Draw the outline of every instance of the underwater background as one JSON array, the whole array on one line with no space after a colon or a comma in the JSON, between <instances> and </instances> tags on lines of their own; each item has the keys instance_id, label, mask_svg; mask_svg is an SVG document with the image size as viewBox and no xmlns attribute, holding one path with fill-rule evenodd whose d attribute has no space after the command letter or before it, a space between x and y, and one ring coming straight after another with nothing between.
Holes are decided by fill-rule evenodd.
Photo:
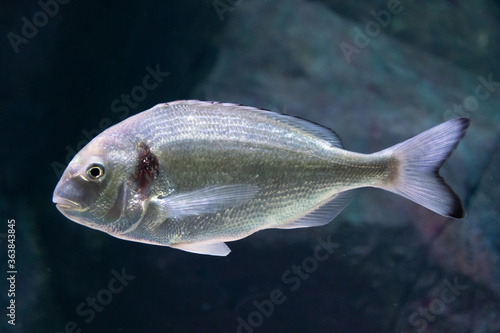
<instances>
[{"instance_id":1,"label":"underwater background","mask_svg":"<svg viewBox=\"0 0 500 333\"><path fill-rule=\"evenodd\" d=\"M0 258L3 272L0 287L0 332L142 332L394 332L500 332L500 111L500 1L438 1L238 0L113 2L68 0L2 2L0 84L1 135ZM336 130L348 150L367 153L384 149L453 117L470 117L470 130L440 172L463 200L467 215L463 220L447 219L394 194L374 189L357 190L354 201L331 223L323 227L289 230L265 230L230 245L232 252L226 257L203 256L168 248L124 241L67 220L51 202L53 189L71 157L102 130L156 104L181 99L199 99L237 103L299 116ZM15 274L8 264L9 234L15 234ZM335 243L321 261L314 256L315 250L327 242ZM15 313L8 307L15 300Z\"/></svg>"}]
</instances>

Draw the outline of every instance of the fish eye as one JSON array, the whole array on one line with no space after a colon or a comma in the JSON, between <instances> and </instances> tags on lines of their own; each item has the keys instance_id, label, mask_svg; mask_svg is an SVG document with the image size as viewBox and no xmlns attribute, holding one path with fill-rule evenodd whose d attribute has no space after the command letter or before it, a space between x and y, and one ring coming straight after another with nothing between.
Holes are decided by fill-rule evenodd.
<instances>
[{"instance_id":1,"label":"fish eye","mask_svg":"<svg viewBox=\"0 0 500 333\"><path fill-rule=\"evenodd\" d=\"M105 172L104 166L101 166L103 165L96 163L92 163L87 169L86 173L89 179L92 180L96 180L101 178L104 176Z\"/></svg>"}]
</instances>

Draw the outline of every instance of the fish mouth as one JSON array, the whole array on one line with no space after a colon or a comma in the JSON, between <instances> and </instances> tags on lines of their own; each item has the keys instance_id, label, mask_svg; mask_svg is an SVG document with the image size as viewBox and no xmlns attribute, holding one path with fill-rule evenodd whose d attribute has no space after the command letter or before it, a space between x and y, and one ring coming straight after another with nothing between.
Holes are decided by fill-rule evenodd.
<instances>
[{"instance_id":1,"label":"fish mouth","mask_svg":"<svg viewBox=\"0 0 500 333\"><path fill-rule=\"evenodd\" d=\"M65 210L83 212L89 209L89 207L85 207L85 206L74 201L67 199L58 197L54 197L52 202L56 203L56 207L60 210Z\"/></svg>"}]
</instances>

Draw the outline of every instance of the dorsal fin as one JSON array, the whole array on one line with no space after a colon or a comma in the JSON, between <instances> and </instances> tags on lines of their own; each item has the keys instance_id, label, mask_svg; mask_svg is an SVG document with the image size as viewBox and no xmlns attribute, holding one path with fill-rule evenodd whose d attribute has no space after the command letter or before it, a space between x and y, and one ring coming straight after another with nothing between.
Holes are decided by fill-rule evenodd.
<instances>
[{"instance_id":1,"label":"dorsal fin","mask_svg":"<svg viewBox=\"0 0 500 333\"><path fill-rule=\"evenodd\" d=\"M339 135L329 128L305 119L299 117L275 112L263 109L253 107L245 106L239 104L227 103L212 101L184 100L180 100L167 103L164 104L169 105L176 105L180 104L191 105L196 105L208 107L227 107L228 109L249 111L252 112L258 112L270 118L289 125L295 128L303 131L329 142L332 146L344 149Z\"/></svg>"},{"instance_id":2,"label":"dorsal fin","mask_svg":"<svg viewBox=\"0 0 500 333\"><path fill-rule=\"evenodd\" d=\"M328 142L333 146L343 149L343 145L341 140L337 133L329 128L305 119L303 119L297 116L291 116L291 115L275 113L271 111L266 111L268 117L272 118L284 123L288 124L293 127L311 134Z\"/></svg>"}]
</instances>

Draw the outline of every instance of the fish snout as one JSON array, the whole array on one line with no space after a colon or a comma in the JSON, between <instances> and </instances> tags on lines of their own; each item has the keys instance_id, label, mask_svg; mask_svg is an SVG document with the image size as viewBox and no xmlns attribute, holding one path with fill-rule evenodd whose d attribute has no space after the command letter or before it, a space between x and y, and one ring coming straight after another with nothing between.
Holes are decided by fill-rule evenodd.
<instances>
[{"instance_id":1,"label":"fish snout","mask_svg":"<svg viewBox=\"0 0 500 333\"><path fill-rule=\"evenodd\" d=\"M84 192L77 182L76 182L71 178L66 179L62 179L57 185L54 191L52 201L57 204L55 205L61 212L66 211L76 211L80 212L85 211L90 207L85 204L85 194Z\"/></svg>"}]
</instances>

